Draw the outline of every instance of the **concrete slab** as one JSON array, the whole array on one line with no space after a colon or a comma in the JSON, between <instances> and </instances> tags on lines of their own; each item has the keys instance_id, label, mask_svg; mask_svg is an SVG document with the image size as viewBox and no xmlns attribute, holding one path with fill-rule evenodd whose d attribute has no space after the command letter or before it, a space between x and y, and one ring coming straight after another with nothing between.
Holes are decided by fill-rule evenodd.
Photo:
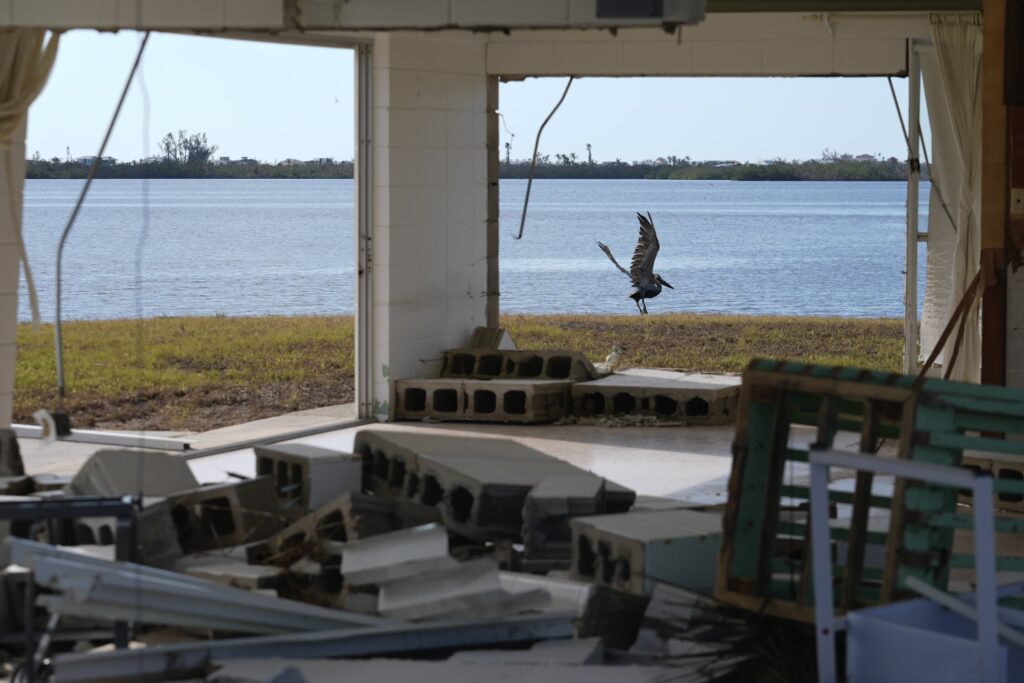
<instances>
[{"instance_id":1,"label":"concrete slab","mask_svg":"<svg viewBox=\"0 0 1024 683\"><path fill-rule=\"evenodd\" d=\"M157 451L147 450L103 449L94 453L76 474L66 489L74 495L116 496L142 493L148 496L167 496L197 488L199 484L185 461L173 455Z\"/></svg>"},{"instance_id":2,"label":"concrete slab","mask_svg":"<svg viewBox=\"0 0 1024 683\"><path fill-rule=\"evenodd\" d=\"M598 380L576 383L572 389L574 416L646 415L691 424L715 425L731 423L735 417L741 379L736 375L718 375L650 369L634 369L618 372Z\"/></svg>"},{"instance_id":3,"label":"concrete slab","mask_svg":"<svg viewBox=\"0 0 1024 683\"><path fill-rule=\"evenodd\" d=\"M603 585L638 595L649 595L657 582L663 582L710 596L713 589L722 532L721 515L683 509L581 517L572 520L573 546L572 577L581 580L591 580Z\"/></svg>"}]
</instances>

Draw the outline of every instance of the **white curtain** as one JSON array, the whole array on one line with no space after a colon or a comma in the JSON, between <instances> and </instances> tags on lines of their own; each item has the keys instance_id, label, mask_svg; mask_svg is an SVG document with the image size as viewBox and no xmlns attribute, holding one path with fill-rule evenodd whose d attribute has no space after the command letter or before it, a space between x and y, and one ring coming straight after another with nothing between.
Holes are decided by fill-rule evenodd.
<instances>
[{"instance_id":1,"label":"white curtain","mask_svg":"<svg viewBox=\"0 0 1024 683\"><path fill-rule=\"evenodd\" d=\"M38 322L38 307L22 236L22 203L25 169L25 139L27 112L31 103L43 88L54 61L57 47L57 36L52 34L47 42L45 32L36 30L0 30L0 428L9 425L13 408L19 272L19 263L23 264L29 291L34 320Z\"/></svg>"},{"instance_id":2,"label":"white curtain","mask_svg":"<svg viewBox=\"0 0 1024 683\"><path fill-rule=\"evenodd\" d=\"M24 141L28 109L45 85L55 60L59 37L51 33L47 41L45 31L32 29L0 30L0 154L6 178L10 227L18 249L18 257L23 267L29 292L33 321L38 324L39 320L38 302L22 234L22 204Z\"/></svg>"},{"instance_id":3,"label":"white curtain","mask_svg":"<svg viewBox=\"0 0 1024 683\"><path fill-rule=\"evenodd\" d=\"M981 153L981 37L980 15L932 15L930 25L934 51L934 64L923 60L926 94L935 95L936 85L940 86L942 98L928 97L933 125L939 121L938 134L934 134L935 156L942 159L943 165L935 167L942 184L941 189L956 225L955 239L951 255L952 271L946 273L949 278L948 296L942 296L941 269L949 267L943 260L943 230L949 230L948 218L936 200L930 204L928 284L933 288L931 298L926 291L924 316L922 323L922 352L928 353L934 345L935 339L978 271L980 258ZM964 339L950 378L977 383L980 379L981 353L981 333L979 321L979 306L975 305L967 319ZM945 349L947 358L951 350L952 338ZM937 104L946 111L933 111ZM933 248L936 262L933 275Z\"/></svg>"}]
</instances>

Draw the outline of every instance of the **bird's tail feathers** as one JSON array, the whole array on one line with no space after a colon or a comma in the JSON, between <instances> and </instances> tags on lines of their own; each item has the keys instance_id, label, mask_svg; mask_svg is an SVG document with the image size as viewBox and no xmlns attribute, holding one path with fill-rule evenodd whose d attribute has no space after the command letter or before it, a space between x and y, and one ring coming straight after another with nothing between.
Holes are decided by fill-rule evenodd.
<instances>
[{"instance_id":1,"label":"bird's tail feathers","mask_svg":"<svg viewBox=\"0 0 1024 683\"><path fill-rule=\"evenodd\" d=\"M607 256L616 267L627 276L631 275L628 271L619 264L612 254L610 248L605 244L599 241L597 243L599 247Z\"/></svg>"}]
</instances>

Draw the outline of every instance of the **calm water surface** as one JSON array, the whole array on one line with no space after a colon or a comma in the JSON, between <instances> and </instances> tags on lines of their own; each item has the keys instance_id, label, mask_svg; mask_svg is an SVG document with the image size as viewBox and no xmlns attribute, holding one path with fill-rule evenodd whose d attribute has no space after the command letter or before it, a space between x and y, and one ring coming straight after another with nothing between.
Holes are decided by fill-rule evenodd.
<instances>
[{"instance_id":1,"label":"calm water surface","mask_svg":"<svg viewBox=\"0 0 1024 683\"><path fill-rule=\"evenodd\" d=\"M534 183L524 240L514 241L526 182L509 179L501 183L501 287L503 312L634 313L627 281L598 250L594 240L606 241L623 264L628 263L637 235L635 210L652 212L662 245L656 270L675 287L649 303L650 312L705 311L758 314L902 316L905 191L904 183L542 180ZM96 180L65 249L64 308L66 320L171 315L341 314L354 311L353 183L344 180ZM52 319L55 246L81 186L81 181L27 180L24 219L27 246L37 282L44 318ZM19 317L28 319L27 298L23 286ZM141 252L141 288L137 288L136 259ZM922 212L926 210L927 187L922 187Z\"/></svg>"}]
</instances>

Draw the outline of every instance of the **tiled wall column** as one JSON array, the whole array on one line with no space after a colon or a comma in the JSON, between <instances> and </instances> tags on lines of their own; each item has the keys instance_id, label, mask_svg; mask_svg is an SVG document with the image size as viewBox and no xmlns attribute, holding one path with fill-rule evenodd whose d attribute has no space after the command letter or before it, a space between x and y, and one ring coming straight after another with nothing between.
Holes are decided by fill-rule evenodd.
<instances>
[{"instance_id":1,"label":"tiled wall column","mask_svg":"<svg viewBox=\"0 0 1024 683\"><path fill-rule=\"evenodd\" d=\"M379 33L373 45L373 110L372 274L374 309L372 313L373 413L380 418L391 414L391 381L438 373L445 349L466 343L473 327L487 325L488 257L487 115L488 93L483 39L471 35Z\"/></svg>"}]
</instances>

